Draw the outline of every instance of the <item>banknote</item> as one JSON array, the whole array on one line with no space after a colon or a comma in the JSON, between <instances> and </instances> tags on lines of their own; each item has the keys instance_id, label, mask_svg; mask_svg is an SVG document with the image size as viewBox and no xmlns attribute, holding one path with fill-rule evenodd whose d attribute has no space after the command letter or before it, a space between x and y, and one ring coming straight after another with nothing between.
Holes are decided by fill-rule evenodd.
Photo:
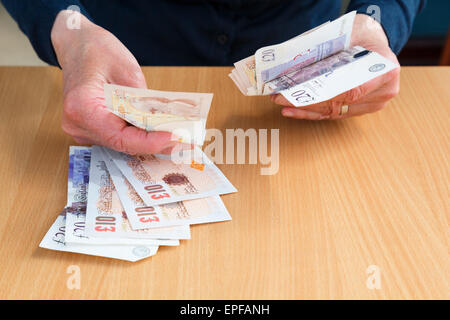
<instances>
[{"instance_id":1,"label":"banknote","mask_svg":"<svg viewBox=\"0 0 450 320\"><path fill-rule=\"evenodd\" d=\"M322 25L294 38L279 44L258 49L254 55L237 62L229 76L235 83L244 95L263 95L280 93L296 107L300 107L325 101L354 88L399 66L379 54L360 47L350 47L350 43L355 13L351 12L331 22Z\"/></svg>"},{"instance_id":2,"label":"banknote","mask_svg":"<svg viewBox=\"0 0 450 320\"><path fill-rule=\"evenodd\" d=\"M190 232L188 227L166 228L160 228L152 230L142 230L139 232L134 232L130 227L126 219L123 219L121 224L131 238L126 237L121 239L113 238L102 238L88 237L85 232L86 209L87 201L87 191L89 180L89 173L91 158L91 148L87 147L71 147L69 155L69 184L76 181L78 176L79 181L76 185L73 198L78 199L82 199L77 207L69 207L66 213L66 242L71 243L98 244L132 244L155 245L164 245L165 241L160 241L160 239L169 239L173 240L190 238ZM78 151L82 156L76 156Z\"/></svg>"},{"instance_id":3,"label":"banknote","mask_svg":"<svg viewBox=\"0 0 450 320\"><path fill-rule=\"evenodd\" d=\"M75 176L80 176L77 191L81 195L75 195L74 198L79 199L84 199L80 206L84 208L84 210L74 210L67 215L68 217L67 221L82 219L84 224L85 219L84 215L86 214L87 197L87 191L89 180L89 174L91 159L91 147L75 147L70 150L77 150L83 153L83 157L74 157L74 162L72 165L73 169L76 173ZM173 227L165 227L141 230L137 231L132 229L128 219L123 215L121 226L126 233L126 237L133 238L133 240L126 239L131 242L137 239L170 239L175 240L190 239L190 230L189 226L184 225ZM71 219L76 213L78 219ZM70 165L69 168L69 177L74 174L70 174ZM114 242L111 238L110 242ZM98 148L95 145L94 148Z\"/></svg>"},{"instance_id":4,"label":"banknote","mask_svg":"<svg viewBox=\"0 0 450 320\"><path fill-rule=\"evenodd\" d=\"M209 93L197 93L181 92L163 91L133 88L110 84L105 84L104 87L106 105L108 110L139 128L150 131L167 131L173 133L180 142L202 145L204 141L206 132L205 128L207 118L212 100L213 94Z\"/></svg>"},{"instance_id":5,"label":"banknote","mask_svg":"<svg viewBox=\"0 0 450 320\"><path fill-rule=\"evenodd\" d=\"M247 95L257 95L256 72L256 64L254 56L251 56L234 63L235 68L229 76L238 84L238 88L240 88L243 93Z\"/></svg>"},{"instance_id":6,"label":"banknote","mask_svg":"<svg viewBox=\"0 0 450 320\"><path fill-rule=\"evenodd\" d=\"M371 52L360 47L354 47L342 51L334 55L328 57L316 63L307 66L303 68L298 69L269 81L265 85L270 88L272 93L276 93L280 91L285 90L324 74L330 75L339 68L356 60Z\"/></svg>"},{"instance_id":7,"label":"banknote","mask_svg":"<svg viewBox=\"0 0 450 320\"><path fill-rule=\"evenodd\" d=\"M78 211L74 211L67 207L65 227L66 235L65 242L72 244L99 245L141 245L148 246L171 245L175 245L176 242L171 241L168 245L166 240L175 240L173 239L162 239L154 237L152 238L117 238L91 237L86 234L86 214L82 214ZM164 236L162 231L160 235L156 234L158 236ZM142 235L146 235L144 231Z\"/></svg>"},{"instance_id":8,"label":"banknote","mask_svg":"<svg viewBox=\"0 0 450 320\"><path fill-rule=\"evenodd\" d=\"M344 15L330 23L317 28L313 31L291 39L280 44L268 46L258 49L255 53L255 71L257 87L257 91L260 95L264 93L264 83L293 70L293 68L300 68L311 64L349 47L356 10Z\"/></svg>"},{"instance_id":9,"label":"banknote","mask_svg":"<svg viewBox=\"0 0 450 320\"><path fill-rule=\"evenodd\" d=\"M133 230L159 227L163 226L182 225L216 222L231 220L231 217L219 196L176 202L157 206L147 206L115 164L107 152L103 151L103 157L111 178L118 193L119 198L124 208L126 215L129 220Z\"/></svg>"},{"instance_id":10,"label":"banknote","mask_svg":"<svg viewBox=\"0 0 450 320\"><path fill-rule=\"evenodd\" d=\"M256 51L254 55L243 59L235 63L235 67L229 75L241 91L247 95L264 95L274 93L264 86L266 83L276 78L324 59L349 47L355 14L355 12L351 12L331 22L327 22L282 43L261 48Z\"/></svg>"},{"instance_id":11,"label":"banknote","mask_svg":"<svg viewBox=\"0 0 450 320\"><path fill-rule=\"evenodd\" d=\"M87 236L97 238L114 238L114 243L127 243L134 238L143 238L143 233L151 234L161 232L157 229L148 229L144 232L132 230L129 222L124 211L116 190L108 171L99 147L92 147L91 162L89 174L88 199L86 214L86 218L85 231ZM159 239L159 245L179 245L179 240L163 239ZM170 228L184 228L188 228L188 226L178 226Z\"/></svg>"},{"instance_id":12,"label":"banknote","mask_svg":"<svg viewBox=\"0 0 450 320\"><path fill-rule=\"evenodd\" d=\"M238 191L215 165L199 148L195 148L194 153L199 156L189 164L172 161L170 155L141 155L133 156L118 152L110 149L104 148L119 169L129 182L147 206L152 206L159 205L187 200L191 200L235 192Z\"/></svg>"},{"instance_id":13,"label":"banknote","mask_svg":"<svg viewBox=\"0 0 450 320\"><path fill-rule=\"evenodd\" d=\"M66 214L64 209L52 225L39 245L39 247L52 250L77 253L131 261L137 261L155 255L158 249L158 246L133 245L96 245L74 244L65 243L65 224Z\"/></svg>"},{"instance_id":14,"label":"banknote","mask_svg":"<svg viewBox=\"0 0 450 320\"><path fill-rule=\"evenodd\" d=\"M278 92L296 107L300 107L329 100L338 95L361 85L400 66L375 52L369 51L361 47L353 47L358 52L348 59L338 59L336 64L332 64L324 65L323 68L314 69L314 65L310 66L310 70L304 74L300 72L291 78L293 85ZM331 62L335 59L330 57Z\"/></svg>"},{"instance_id":15,"label":"banknote","mask_svg":"<svg viewBox=\"0 0 450 320\"><path fill-rule=\"evenodd\" d=\"M74 209L79 209L85 211L87 199L87 194L88 178L90 159L90 148L81 146L69 146L69 162L68 185L68 199L66 207L70 207ZM78 165L74 168L75 163Z\"/></svg>"}]
</instances>

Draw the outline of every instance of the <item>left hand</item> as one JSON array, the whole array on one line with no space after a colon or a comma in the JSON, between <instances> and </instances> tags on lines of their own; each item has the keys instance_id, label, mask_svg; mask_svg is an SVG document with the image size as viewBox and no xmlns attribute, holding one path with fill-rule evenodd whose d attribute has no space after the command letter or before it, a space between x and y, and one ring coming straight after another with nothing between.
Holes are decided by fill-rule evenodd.
<instances>
[{"instance_id":1,"label":"left hand","mask_svg":"<svg viewBox=\"0 0 450 320\"><path fill-rule=\"evenodd\" d=\"M365 83L360 86L343 93L327 101L300 108L293 107L281 94L271 96L272 101L286 107L282 109L282 115L287 117L311 120L340 119L360 115L377 111L383 109L390 99L394 98L398 94L400 85L400 68L397 68L387 73ZM380 54L399 65L396 55L391 51L386 34L380 24L372 18L363 14L357 14L355 18L350 47L358 45ZM347 114L341 115L341 107L348 104L349 108Z\"/></svg>"}]
</instances>

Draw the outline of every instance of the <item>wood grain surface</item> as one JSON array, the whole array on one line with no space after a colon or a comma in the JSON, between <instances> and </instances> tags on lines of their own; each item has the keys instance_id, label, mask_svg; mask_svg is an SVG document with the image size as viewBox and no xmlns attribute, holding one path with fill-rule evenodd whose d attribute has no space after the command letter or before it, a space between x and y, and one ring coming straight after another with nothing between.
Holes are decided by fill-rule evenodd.
<instances>
[{"instance_id":1,"label":"wood grain surface","mask_svg":"<svg viewBox=\"0 0 450 320\"><path fill-rule=\"evenodd\" d=\"M311 122L282 118L279 108L266 97L243 97L227 76L230 67L144 67L149 88L164 90L214 92L214 98L206 127L223 130L235 128L280 129L279 172L265 177L259 173L263 165L227 164L217 165L240 192L222 197L233 218L231 222L192 226L192 240L181 242L180 247L161 247L156 256L134 263L78 254L58 252L39 248L39 243L66 202L68 147L75 142L62 132L60 125L62 102L62 79L60 70L52 67L1 67L0 72L0 232L1 242L0 265L0 298L5 299L255 299L449 299L448 217L449 211L449 137L450 67L406 67L402 69L400 95L379 113L338 121ZM79 265L81 272L81 289L69 290L65 284L69 276L66 271L70 265ZM378 266L381 277L381 289L370 290L365 283L370 275L366 271L370 265Z\"/></svg>"}]
</instances>

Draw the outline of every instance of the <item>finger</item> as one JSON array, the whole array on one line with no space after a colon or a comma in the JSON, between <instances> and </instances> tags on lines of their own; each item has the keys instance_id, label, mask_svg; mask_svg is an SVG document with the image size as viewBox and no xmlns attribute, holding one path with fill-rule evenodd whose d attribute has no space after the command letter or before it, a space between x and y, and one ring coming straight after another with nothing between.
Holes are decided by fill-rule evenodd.
<instances>
[{"instance_id":1,"label":"finger","mask_svg":"<svg viewBox=\"0 0 450 320\"><path fill-rule=\"evenodd\" d=\"M277 104L282 106L291 107L295 107L282 95L280 94L270 95L272 101Z\"/></svg>"},{"instance_id":2,"label":"finger","mask_svg":"<svg viewBox=\"0 0 450 320\"><path fill-rule=\"evenodd\" d=\"M400 78L398 72L392 72L389 76L378 80L382 81L386 81L385 83L379 82L375 85L381 85L373 91L368 90L369 93L352 93L356 88L325 102L304 107L305 110L307 110L320 113L324 115L328 115L331 119L342 119L341 110L343 105L348 105L352 106L361 104L377 106L373 111L369 110L368 112L373 112L379 110L378 106L382 103L385 105L385 103L397 95L399 91L399 86ZM346 115L345 118L349 116L350 115ZM350 96L353 98L348 98Z\"/></svg>"},{"instance_id":3,"label":"finger","mask_svg":"<svg viewBox=\"0 0 450 320\"><path fill-rule=\"evenodd\" d=\"M76 136L72 137L77 144L84 145L89 145L96 144L92 140L81 137L74 137Z\"/></svg>"},{"instance_id":4,"label":"finger","mask_svg":"<svg viewBox=\"0 0 450 320\"><path fill-rule=\"evenodd\" d=\"M101 138L101 144L118 151L133 154L147 154L160 153L162 150L179 145L178 138L169 132L157 131L146 131L133 126L128 125L125 121L115 115L104 110L105 114L102 120L102 124L104 129L101 133L97 131Z\"/></svg>"},{"instance_id":5,"label":"finger","mask_svg":"<svg viewBox=\"0 0 450 320\"><path fill-rule=\"evenodd\" d=\"M366 96L375 91L379 88L393 80L396 81L399 77L400 68L397 68L383 75L377 77L361 85L336 96L333 98L319 103L308 105L304 109L325 114L331 114L343 105L355 104L361 101ZM285 97L280 94L271 96L272 101L280 105L294 107Z\"/></svg>"},{"instance_id":6,"label":"finger","mask_svg":"<svg viewBox=\"0 0 450 320\"><path fill-rule=\"evenodd\" d=\"M387 102L385 101L381 101L383 102L374 102L357 104L349 106L348 112L346 114L337 116L339 119L351 117L355 116L359 116L370 113L376 112L382 109L386 106ZM331 118L334 119L338 119L336 118Z\"/></svg>"},{"instance_id":7,"label":"finger","mask_svg":"<svg viewBox=\"0 0 450 320\"><path fill-rule=\"evenodd\" d=\"M346 118L353 115L360 115L364 113L372 113L380 110L386 106L388 101L392 99L398 95L400 87L400 77L396 77L386 83L374 91L354 102L353 104L349 105L349 110L354 110L353 112L349 112L344 116L340 115L342 106L333 104L319 108L309 107L311 106L305 107L306 110L310 110L312 111L330 115L330 119L335 119Z\"/></svg>"},{"instance_id":8,"label":"finger","mask_svg":"<svg viewBox=\"0 0 450 320\"><path fill-rule=\"evenodd\" d=\"M396 77L379 88L354 103L355 104L367 103L386 102L398 95L400 88L400 77Z\"/></svg>"},{"instance_id":9,"label":"finger","mask_svg":"<svg viewBox=\"0 0 450 320\"><path fill-rule=\"evenodd\" d=\"M325 116L320 113L315 112L302 109L293 107L287 107L282 109L282 115L286 117L298 119L313 120L322 120L330 118L327 116Z\"/></svg>"}]
</instances>

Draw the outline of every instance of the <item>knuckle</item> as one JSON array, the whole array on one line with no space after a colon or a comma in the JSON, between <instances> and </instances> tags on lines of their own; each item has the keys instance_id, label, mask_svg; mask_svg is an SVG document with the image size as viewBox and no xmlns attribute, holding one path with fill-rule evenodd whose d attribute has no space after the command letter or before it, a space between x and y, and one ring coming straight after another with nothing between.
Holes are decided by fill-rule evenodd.
<instances>
[{"instance_id":1,"label":"knuckle","mask_svg":"<svg viewBox=\"0 0 450 320\"><path fill-rule=\"evenodd\" d=\"M146 83L146 79L139 66L133 68L130 68L128 75L129 81L137 86L142 85L140 84Z\"/></svg>"},{"instance_id":2,"label":"knuckle","mask_svg":"<svg viewBox=\"0 0 450 320\"><path fill-rule=\"evenodd\" d=\"M400 92L400 83L397 83L394 87L392 93L393 96L391 97L393 98L397 96Z\"/></svg>"},{"instance_id":3,"label":"knuckle","mask_svg":"<svg viewBox=\"0 0 450 320\"><path fill-rule=\"evenodd\" d=\"M392 77L394 78L398 78L400 76L401 68L396 68L391 71L392 73Z\"/></svg>"},{"instance_id":4,"label":"knuckle","mask_svg":"<svg viewBox=\"0 0 450 320\"><path fill-rule=\"evenodd\" d=\"M76 143L81 144L85 144L86 142L87 141L83 139L78 137L72 137Z\"/></svg>"},{"instance_id":5,"label":"knuckle","mask_svg":"<svg viewBox=\"0 0 450 320\"><path fill-rule=\"evenodd\" d=\"M80 113L78 109L78 101L70 97L68 97L64 99L63 112L63 116L64 118L77 123L81 121L81 117Z\"/></svg>"},{"instance_id":6,"label":"knuckle","mask_svg":"<svg viewBox=\"0 0 450 320\"><path fill-rule=\"evenodd\" d=\"M395 85L384 93L381 98L386 101L388 101L396 97L399 93L399 86L397 85Z\"/></svg>"},{"instance_id":7,"label":"knuckle","mask_svg":"<svg viewBox=\"0 0 450 320\"><path fill-rule=\"evenodd\" d=\"M364 91L362 88L362 86L359 86L347 91L345 98L345 101L349 103L352 103L360 99L364 96Z\"/></svg>"},{"instance_id":8,"label":"knuckle","mask_svg":"<svg viewBox=\"0 0 450 320\"><path fill-rule=\"evenodd\" d=\"M107 145L111 147L113 149L119 152L122 152L127 153L127 152L124 141L120 135L114 135L107 139Z\"/></svg>"},{"instance_id":9,"label":"knuckle","mask_svg":"<svg viewBox=\"0 0 450 320\"><path fill-rule=\"evenodd\" d=\"M335 100L331 100L329 106L327 106L327 109L324 115L327 115L332 117L333 118L338 116L340 112L340 109L343 104L342 102Z\"/></svg>"},{"instance_id":10,"label":"knuckle","mask_svg":"<svg viewBox=\"0 0 450 320\"><path fill-rule=\"evenodd\" d=\"M386 100L390 100L394 98L398 95L398 91L396 90L393 90L389 91L386 95Z\"/></svg>"},{"instance_id":11,"label":"knuckle","mask_svg":"<svg viewBox=\"0 0 450 320\"><path fill-rule=\"evenodd\" d=\"M75 127L70 122L63 118L61 123L61 127L63 131L64 132L68 135L72 136L72 137L76 135L77 131Z\"/></svg>"}]
</instances>

